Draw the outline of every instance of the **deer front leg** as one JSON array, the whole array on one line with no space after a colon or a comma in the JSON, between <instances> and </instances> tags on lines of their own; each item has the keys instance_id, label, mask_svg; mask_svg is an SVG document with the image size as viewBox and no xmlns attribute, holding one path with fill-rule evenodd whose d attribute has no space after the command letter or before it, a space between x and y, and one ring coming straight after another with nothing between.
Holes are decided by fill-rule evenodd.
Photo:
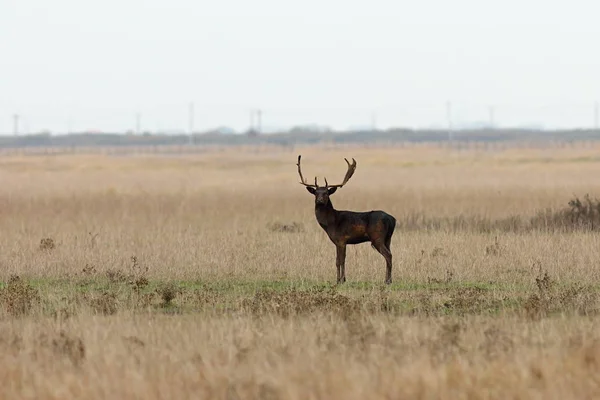
<instances>
[{"instance_id":1,"label":"deer front leg","mask_svg":"<svg viewBox=\"0 0 600 400\"><path fill-rule=\"evenodd\" d=\"M340 284L346 282L345 273L345 265L346 249L346 245L344 244L342 245L337 245L337 250L336 265L338 273L337 276L337 283Z\"/></svg>"},{"instance_id":2,"label":"deer front leg","mask_svg":"<svg viewBox=\"0 0 600 400\"><path fill-rule=\"evenodd\" d=\"M336 247L336 267L337 273L336 282L339 283L340 281L341 272L340 263L340 256L339 247Z\"/></svg>"}]
</instances>

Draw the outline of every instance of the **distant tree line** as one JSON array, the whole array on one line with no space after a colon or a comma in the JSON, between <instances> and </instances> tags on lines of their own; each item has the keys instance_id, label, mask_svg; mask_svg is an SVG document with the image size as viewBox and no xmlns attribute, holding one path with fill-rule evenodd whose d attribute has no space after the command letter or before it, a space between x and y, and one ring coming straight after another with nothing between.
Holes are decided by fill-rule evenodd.
<instances>
[{"instance_id":1,"label":"distant tree line","mask_svg":"<svg viewBox=\"0 0 600 400\"><path fill-rule=\"evenodd\" d=\"M327 143L336 144L369 144L415 142L449 142L449 134L447 130L423 130L401 129L348 131L344 132L304 130L298 128L284 133L258 134L238 134L210 133L189 135L179 134L170 135L146 133L142 135L135 135L119 133L76 133L65 135L38 134L18 136L0 136L0 148L45 147L146 146L218 145L283 145ZM551 131L516 129L474 129L452 131L451 138L453 142L482 142L486 143L519 142L560 142L591 141L600 140L600 130L555 130Z\"/></svg>"}]
</instances>

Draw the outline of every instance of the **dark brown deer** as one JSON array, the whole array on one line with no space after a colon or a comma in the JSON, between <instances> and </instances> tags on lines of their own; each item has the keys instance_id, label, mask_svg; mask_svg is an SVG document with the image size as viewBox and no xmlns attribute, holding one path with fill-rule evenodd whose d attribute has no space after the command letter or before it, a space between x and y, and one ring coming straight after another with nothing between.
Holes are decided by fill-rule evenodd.
<instances>
[{"instance_id":1,"label":"dark brown deer","mask_svg":"<svg viewBox=\"0 0 600 400\"><path fill-rule=\"evenodd\" d=\"M392 284L392 255L390 247L392 237L396 224L396 220L392 215L380 210L361 212L348 211L335 209L330 199L337 189L343 187L353 175L356 169L356 161L352 158L352 164L345 159L348 166L347 172L342 183L335 185L329 185L325 177L325 186L319 186L316 177L314 185L307 183L302 174L300 165L301 155L299 155L297 164L300 181L315 198L315 213L317 221L337 248L336 266L337 270L337 284L346 282L345 271L346 245L368 242L386 259L386 271L385 284Z\"/></svg>"}]
</instances>

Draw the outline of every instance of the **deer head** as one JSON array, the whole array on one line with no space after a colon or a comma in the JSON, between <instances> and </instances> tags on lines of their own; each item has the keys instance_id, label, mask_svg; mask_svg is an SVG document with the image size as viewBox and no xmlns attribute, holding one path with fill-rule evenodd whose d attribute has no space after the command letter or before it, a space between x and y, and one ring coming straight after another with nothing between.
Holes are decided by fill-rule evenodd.
<instances>
[{"instance_id":1,"label":"deer head","mask_svg":"<svg viewBox=\"0 0 600 400\"><path fill-rule=\"evenodd\" d=\"M310 193L315 196L315 203L325 205L329 203L329 196L335 193L337 189L343 187L353 175L356 169L356 162L353 157L353 160L352 164L345 158L348 168L342 184L329 185L325 176L325 182L325 186L318 186L317 177L315 177L314 185L307 183L302 174L300 165L301 159L301 155L299 155L297 165L300 178L300 183L304 185Z\"/></svg>"}]
</instances>

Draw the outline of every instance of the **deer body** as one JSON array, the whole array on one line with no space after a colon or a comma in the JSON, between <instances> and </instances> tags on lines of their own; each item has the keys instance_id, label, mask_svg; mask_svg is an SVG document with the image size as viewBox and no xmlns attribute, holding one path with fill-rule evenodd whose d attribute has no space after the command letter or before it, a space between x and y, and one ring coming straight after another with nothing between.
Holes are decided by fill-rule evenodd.
<instances>
[{"instance_id":1,"label":"deer body","mask_svg":"<svg viewBox=\"0 0 600 400\"><path fill-rule=\"evenodd\" d=\"M346 281L345 272L345 266L346 246L368 242L386 259L386 274L385 283L390 284L392 280L391 276L392 266L391 240L396 224L396 220L392 215L380 210L375 210L364 212L358 212L335 209L329 197L347 182L352 175L356 167L356 161L352 165L346 160L349 168L343 183L339 185L328 185L326 180L326 186L322 187L318 186L315 177L315 185L309 185L305 183L300 170L300 155L297 163L302 185L306 186L308 191L315 196L315 214L317 221L336 247L337 254L336 258L337 276L337 282L342 283Z\"/></svg>"}]
</instances>

